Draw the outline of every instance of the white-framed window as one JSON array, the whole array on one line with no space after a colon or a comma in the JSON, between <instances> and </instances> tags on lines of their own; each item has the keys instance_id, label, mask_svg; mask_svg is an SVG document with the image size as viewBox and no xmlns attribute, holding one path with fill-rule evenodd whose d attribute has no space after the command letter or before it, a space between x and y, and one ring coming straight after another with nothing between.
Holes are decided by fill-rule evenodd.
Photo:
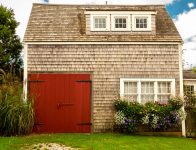
<instances>
[{"instance_id":1,"label":"white-framed window","mask_svg":"<svg viewBox=\"0 0 196 150\"><path fill-rule=\"evenodd\" d=\"M132 30L135 31L149 31L153 30L151 28L151 15L132 15Z\"/></svg>"},{"instance_id":2,"label":"white-framed window","mask_svg":"<svg viewBox=\"0 0 196 150\"><path fill-rule=\"evenodd\" d=\"M126 31L130 30L129 31L131 30L131 26L130 15L111 15L111 25L112 31Z\"/></svg>"},{"instance_id":3,"label":"white-framed window","mask_svg":"<svg viewBox=\"0 0 196 150\"><path fill-rule=\"evenodd\" d=\"M110 31L110 15L91 15L91 31Z\"/></svg>"},{"instance_id":4,"label":"white-framed window","mask_svg":"<svg viewBox=\"0 0 196 150\"><path fill-rule=\"evenodd\" d=\"M194 86L195 85L184 85L184 92L185 96L187 94L194 94L195 93Z\"/></svg>"},{"instance_id":5,"label":"white-framed window","mask_svg":"<svg viewBox=\"0 0 196 150\"><path fill-rule=\"evenodd\" d=\"M161 103L166 103L170 97L175 95L175 79L137 79L121 78L120 81L120 93L121 97L129 101L136 101L143 104L150 101L157 101Z\"/></svg>"}]
</instances>

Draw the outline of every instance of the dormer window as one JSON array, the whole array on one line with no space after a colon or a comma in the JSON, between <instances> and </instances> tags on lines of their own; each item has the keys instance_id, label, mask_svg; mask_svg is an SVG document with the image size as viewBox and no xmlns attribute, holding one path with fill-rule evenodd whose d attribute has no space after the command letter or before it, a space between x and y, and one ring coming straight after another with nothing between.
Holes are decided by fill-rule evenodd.
<instances>
[{"instance_id":1,"label":"dormer window","mask_svg":"<svg viewBox=\"0 0 196 150\"><path fill-rule=\"evenodd\" d=\"M139 31L137 32L143 31L147 31L149 32L154 31L155 27L155 20L153 15L157 13L154 11L87 11L84 13L88 16L86 16L87 24L87 29L88 31L90 26L90 31L96 31L115 32L123 31L130 32L130 34L132 34L131 32Z\"/></svg>"},{"instance_id":2,"label":"dormer window","mask_svg":"<svg viewBox=\"0 0 196 150\"><path fill-rule=\"evenodd\" d=\"M112 31L126 31L131 30L130 26L131 24L130 19L130 15L111 15L111 19L112 21L111 23Z\"/></svg>"},{"instance_id":3,"label":"dormer window","mask_svg":"<svg viewBox=\"0 0 196 150\"><path fill-rule=\"evenodd\" d=\"M147 18L136 18L136 26L137 30L139 28L147 28Z\"/></svg>"},{"instance_id":4,"label":"dormer window","mask_svg":"<svg viewBox=\"0 0 196 150\"><path fill-rule=\"evenodd\" d=\"M125 18L115 18L115 28L127 28L127 19Z\"/></svg>"},{"instance_id":5,"label":"dormer window","mask_svg":"<svg viewBox=\"0 0 196 150\"><path fill-rule=\"evenodd\" d=\"M151 28L151 15L132 15L132 30L135 31L149 31L153 30Z\"/></svg>"},{"instance_id":6,"label":"dormer window","mask_svg":"<svg viewBox=\"0 0 196 150\"><path fill-rule=\"evenodd\" d=\"M109 31L110 29L110 20L109 15L92 15L91 18L92 22L91 20L91 30L94 31Z\"/></svg>"},{"instance_id":7,"label":"dormer window","mask_svg":"<svg viewBox=\"0 0 196 150\"><path fill-rule=\"evenodd\" d=\"M99 29L106 28L106 17L98 17L96 18L95 16L94 21L94 28L96 29L98 29L101 28Z\"/></svg>"}]
</instances>

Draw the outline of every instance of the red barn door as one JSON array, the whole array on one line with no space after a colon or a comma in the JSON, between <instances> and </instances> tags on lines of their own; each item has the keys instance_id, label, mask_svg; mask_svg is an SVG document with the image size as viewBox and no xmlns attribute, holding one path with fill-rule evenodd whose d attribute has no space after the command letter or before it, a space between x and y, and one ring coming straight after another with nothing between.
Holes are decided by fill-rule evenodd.
<instances>
[{"instance_id":1,"label":"red barn door","mask_svg":"<svg viewBox=\"0 0 196 150\"><path fill-rule=\"evenodd\" d=\"M29 74L29 94L33 97L35 105L35 120L34 131L38 133L59 133L70 132L85 133L89 133L91 128L90 129L91 123L91 113L90 109L91 103L90 104L91 93L91 89L90 74Z\"/></svg>"}]
</instances>

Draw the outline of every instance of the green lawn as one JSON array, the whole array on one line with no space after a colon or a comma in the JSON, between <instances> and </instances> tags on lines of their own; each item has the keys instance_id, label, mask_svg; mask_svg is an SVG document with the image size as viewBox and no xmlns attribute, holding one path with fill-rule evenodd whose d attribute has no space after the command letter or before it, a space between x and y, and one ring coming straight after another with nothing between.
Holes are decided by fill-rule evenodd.
<instances>
[{"instance_id":1,"label":"green lawn","mask_svg":"<svg viewBox=\"0 0 196 150\"><path fill-rule=\"evenodd\" d=\"M196 150L196 140L183 138L173 137L168 137L146 136L135 136L131 135L113 134L46 134L38 135L35 134L27 136L11 137L0 137L0 150L16 150L27 145L30 145L38 143L61 143L67 146L97 150L132 150Z\"/></svg>"}]
</instances>

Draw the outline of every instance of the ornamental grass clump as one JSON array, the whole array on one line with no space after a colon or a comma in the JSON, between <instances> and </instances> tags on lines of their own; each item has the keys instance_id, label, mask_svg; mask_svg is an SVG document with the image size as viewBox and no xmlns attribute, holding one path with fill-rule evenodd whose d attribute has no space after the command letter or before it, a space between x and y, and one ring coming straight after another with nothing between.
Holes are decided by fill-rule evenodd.
<instances>
[{"instance_id":1,"label":"ornamental grass clump","mask_svg":"<svg viewBox=\"0 0 196 150\"><path fill-rule=\"evenodd\" d=\"M174 97L169 100L167 104L163 104L156 102L148 102L144 104L140 104L136 102L129 102L129 103L125 100L116 100L114 104L115 110L116 108L115 121L115 129L117 129L121 131L122 132L128 133L132 133L136 132L141 124L145 125L148 129L150 131L166 131L169 129L174 128L178 129L180 127L182 120L186 119L186 113L182 110L183 102L179 97Z\"/></svg>"},{"instance_id":2,"label":"ornamental grass clump","mask_svg":"<svg viewBox=\"0 0 196 150\"><path fill-rule=\"evenodd\" d=\"M15 79L10 75L5 76L7 77L2 78L0 86L0 135L8 136L15 135L21 135L31 133L34 122L34 116L33 105L31 101L25 101L24 103L22 96L22 87L19 81Z\"/></svg>"}]
</instances>

